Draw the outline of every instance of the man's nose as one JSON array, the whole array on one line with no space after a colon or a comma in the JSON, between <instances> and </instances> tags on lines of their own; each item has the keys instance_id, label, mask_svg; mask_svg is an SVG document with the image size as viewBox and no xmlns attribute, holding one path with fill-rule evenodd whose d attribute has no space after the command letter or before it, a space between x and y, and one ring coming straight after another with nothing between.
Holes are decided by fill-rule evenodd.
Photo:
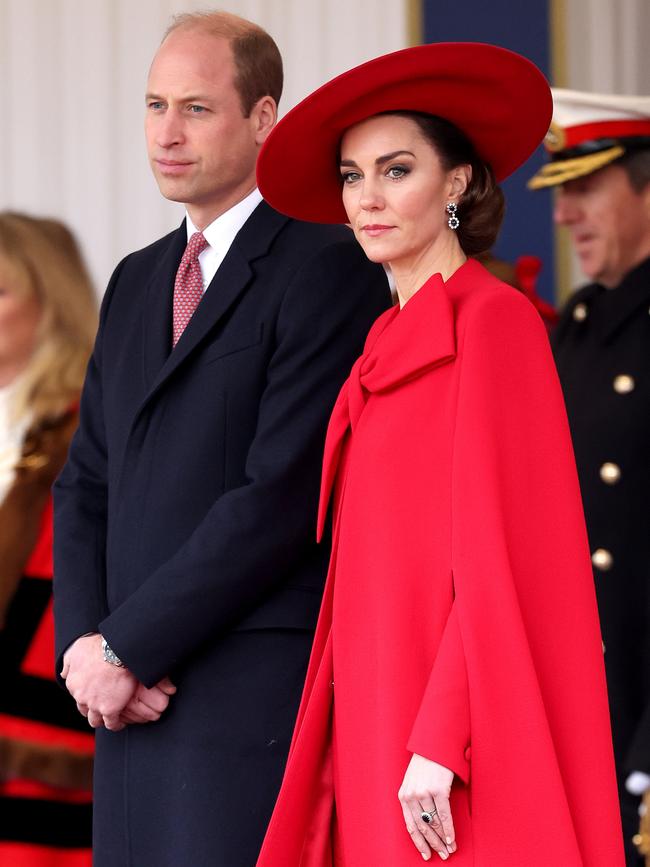
<instances>
[{"instance_id":1,"label":"man's nose","mask_svg":"<svg viewBox=\"0 0 650 867\"><path fill-rule=\"evenodd\" d=\"M160 117L157 129L156 139L159 146L167 148L183 141L183 129L181 121L177 113L172 110L168 110Z\"/></svg>"},{"instance_id":2,"label":"man's nose","mask_svg":"<svg viewBox=\"0 0 650 867\"><path fill-rule=\"evenodd\" d=\"M561 189L556 194L553 213L554 222L560 225L569 225L575 222L578 217L579 211L578 203L574 196Z\"/></svg>"}]
</instances>

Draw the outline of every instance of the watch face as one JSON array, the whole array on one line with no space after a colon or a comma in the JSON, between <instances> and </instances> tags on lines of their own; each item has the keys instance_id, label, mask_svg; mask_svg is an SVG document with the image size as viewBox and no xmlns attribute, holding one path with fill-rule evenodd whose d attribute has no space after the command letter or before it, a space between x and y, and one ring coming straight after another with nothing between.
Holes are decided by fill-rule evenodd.
<instances>
[{"instance_id":1,"label":"watch face","mask_svg":"<svg viewBox=\"0 0 650 867\"><path fill-rule=\"evenodd\" d=\"M123 664L119 658L110 647L105 639L103 637L102 641L102 645L104 660L109 663L122 668Z\"/></svg>"}]
</instances>

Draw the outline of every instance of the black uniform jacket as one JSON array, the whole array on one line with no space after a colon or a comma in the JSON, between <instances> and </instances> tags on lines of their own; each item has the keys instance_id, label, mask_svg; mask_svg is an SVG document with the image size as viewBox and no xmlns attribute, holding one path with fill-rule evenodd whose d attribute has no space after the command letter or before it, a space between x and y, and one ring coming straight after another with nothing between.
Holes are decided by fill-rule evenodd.
<instances>
[{"instance_id":1,"label":"black uniform jacket","mask_svg":"<svg viewBox=\"0 0 650 867\"><path fill-rule=\"evenodd\" d=\"M644 711L650 713L650 259L631 271L615 290L592 284L573 295L551 339L565 397L575 450L591 548L602 629L615 750L620 784L631 769L650 771L650 718L643 724ZM635 811L630 807L631 822L637 823Z\"/></svg>"},{"instance_id":2,"label":"black uniform jacket","mask_svg":"<svg viewBox=\"0 0 650 867\"><path fill-rule=\"evenodd\" d=\"M80 426L55 492L55 606L58 657L81 634L99 630L133 673L147 686L170 674L179 690L161 721L116 733L101 731L97 747L95 845L96 867L149 867L253 864L280 781L326 570L328 546L315 546L317 495L326 422L339 388L361 348L370 324L391 302L384 270L368 262L348 229L293 222L261 203L240 231L176 348L170 352L173 282L187 240L185 226L120 262L109 284L81 402Z\"/></svg>"}]
</instances>

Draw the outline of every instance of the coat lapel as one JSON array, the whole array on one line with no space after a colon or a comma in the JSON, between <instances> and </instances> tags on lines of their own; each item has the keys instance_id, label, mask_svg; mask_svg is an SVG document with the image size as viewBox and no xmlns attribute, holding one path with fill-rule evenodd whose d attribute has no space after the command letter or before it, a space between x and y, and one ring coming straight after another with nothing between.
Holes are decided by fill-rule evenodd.
<instances>
[{"instance_id":1,"label":"coat lapel","mask_svg":"<svg viewBox=\"0 0 650 867\"><path fill-rule=\"evenodd\" d=\"M169 245L157 264L147 286L143 324L144 371L147 388L151 387L170 353L171 349L172 317L172 301L175 276L187 242L186 228L184 219L178 230L172 234Z\"/></svg>"},{"instance_id":2,"label":"coat lapel","mask_svg":"<svg viewBox=\"0 0 650 867\"><path fill-rule=\"evenodd\" d=\"M180 241L175 236L149 285L148 298L152 310L151 323L146 327L145 344L145 363L149 389L137 413L136 418L169 378L193 353L236 302L249 285L253 276L251 262L267 253L275 237L288 220L262 202L240 230L175 348L171 351L171 319L173 286L176 270L186 244L185 224L179 230Z\"/></svg>"}]
</instances>

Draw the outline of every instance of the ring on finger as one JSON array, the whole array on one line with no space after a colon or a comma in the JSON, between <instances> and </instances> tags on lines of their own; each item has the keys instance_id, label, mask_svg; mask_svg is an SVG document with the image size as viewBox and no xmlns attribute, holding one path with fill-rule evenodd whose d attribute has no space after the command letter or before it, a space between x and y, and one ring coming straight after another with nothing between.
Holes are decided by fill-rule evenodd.
<instances>
[{"instance_id":1,"label":"ring on finger","mask_svg":"<svg viewBox=\"0 0 650 867\"><path fill-rule=\"evenodd\" d=\"M437 814L437 810L434 806L430 811L423 810L420 815L421 820L428 825L432 823L434 818Z\"/></svg>"}]
</instances>

